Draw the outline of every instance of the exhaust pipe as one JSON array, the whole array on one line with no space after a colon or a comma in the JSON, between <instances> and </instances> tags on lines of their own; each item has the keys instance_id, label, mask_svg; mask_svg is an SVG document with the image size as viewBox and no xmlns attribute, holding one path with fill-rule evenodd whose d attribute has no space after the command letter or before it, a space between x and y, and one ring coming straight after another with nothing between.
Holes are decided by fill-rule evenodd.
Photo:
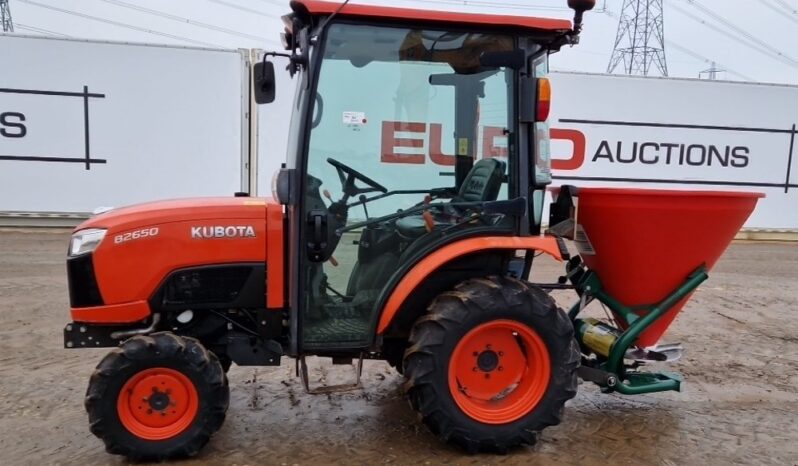
<instances>
[{"instance_id":1,"label":"exhaust pipe","mask_svg":"<svg viewBox=\"0 0 798 466\"><path fill-rule=\"evenodd\" d=\"M142 335L146 335L153 332L160 321L160 314L158 313L153 314L153 315L151 324L147 327L141 329L137 329L118 331L111 333L111 338L118 340L126 339L133 336Z\"/></svg>"}]
</instances>

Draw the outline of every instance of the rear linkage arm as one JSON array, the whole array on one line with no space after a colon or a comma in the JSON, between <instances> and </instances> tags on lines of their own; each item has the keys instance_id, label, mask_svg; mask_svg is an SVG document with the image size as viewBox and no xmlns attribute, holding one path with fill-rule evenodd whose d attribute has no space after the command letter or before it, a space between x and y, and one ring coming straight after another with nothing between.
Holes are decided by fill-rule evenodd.
<instances>
[{"instance_id":1,"label":"rear linkage arm","mask_svg":"<svg viewBox=\"0 0 798 466\"><path fill-rule=\"evenodd\" d=\"M681 379L677 374L634 372L627 372L624 363L624 357L640 335L677 303L691 293L708 278L706 266L702 265L689 274L684 282L658 303L650 305L631 307L626 306L604 291L598 276L582 264L581 259L577 256L569 261L566 266L566 275L559 281L571 280L580 299L567 313L574 324L580 311L595 298L623 319L627 327L612 345L608 357L600 362L596 367L584 366L579 370L582 378L599 384L605 392L617 391L622 394L630 395L680 389Z\"/></svg>"}]
</instances>

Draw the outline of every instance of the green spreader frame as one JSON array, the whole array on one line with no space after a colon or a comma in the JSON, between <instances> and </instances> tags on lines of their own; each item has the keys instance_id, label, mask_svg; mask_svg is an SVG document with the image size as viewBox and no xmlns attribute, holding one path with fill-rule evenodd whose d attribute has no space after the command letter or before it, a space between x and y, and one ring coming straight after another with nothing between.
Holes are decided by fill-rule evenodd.
<instances>
[{"instance_id":1,"label":"green spreader frame","mask_svg":"<svg viewBox=\"0 0 798 466\"><path fill-rule=\"evenodd\" d=\"M568 314L573 323L582 309L595 298L608 307L627 324L627 328L613 344L608 357L598 365L597 369L616 376L616 383L606 384L601 389L606 392L615 391L622 394L631 395L673 390L679 391L682 381L681 375L661 371L657 373L649 372L627 371L623 363L626 352L635 342L640 334L660 318L677 303L686 297L708 278L707 268L703 264L687 276L684 282L658 303L631 307L624 305L605 291L597 274L583 266L581 262L572 260L567 267L569 277L581 299L571 307Z\"/></svg>"}]
</instances>

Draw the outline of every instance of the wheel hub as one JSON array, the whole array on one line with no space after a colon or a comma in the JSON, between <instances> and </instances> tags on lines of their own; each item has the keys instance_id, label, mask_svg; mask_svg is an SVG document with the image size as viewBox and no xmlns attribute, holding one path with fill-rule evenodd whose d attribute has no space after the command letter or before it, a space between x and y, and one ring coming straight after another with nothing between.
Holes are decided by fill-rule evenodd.
<instances>
[{"instance_id":1,"label":"wheel hub","mask_svg":"<svg viewBox=\"0 0 798 466\"><path fill-rule=\"evenodd\" d=\"M171 401L169 397L168 392L163 392L157 391L157 387L149 398L148 402L151 409L157 411L162 411L168 407Z\"/></svg>"},{"instance_id":2,"label":"wheel hub","mask_svg":"<svg viewBox=\"0 0 798 466\"><path fill-rule=\"evenodd\" d=\"M490 372L496 369L499 365L499 355L494 351L490 350L486 350L478 354L477 360L477 365L479 369L483 372Z\"/></svg>"}]
</instances>

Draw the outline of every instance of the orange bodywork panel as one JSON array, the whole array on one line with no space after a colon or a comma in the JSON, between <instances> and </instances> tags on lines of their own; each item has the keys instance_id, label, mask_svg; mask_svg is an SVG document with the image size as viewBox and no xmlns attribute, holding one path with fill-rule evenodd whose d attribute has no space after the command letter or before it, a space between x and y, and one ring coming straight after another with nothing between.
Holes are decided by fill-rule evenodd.
<instances>
[{"instance_id":1,"label":"orange bodywork panel","mask_svg":"<svg viewBox=\"0 0 798 466\"><path fill-rule=\"evenodd\" d=\"M129 323L139 321L149 316L150 312L148 301L170 273L178 269L208 265L238 263L261 263L267 265L267 307L282 307L284 301L283 258L283 229L282 206L269 199L228 197L230 198L202 198L155 202L110 211L92 218L77 227L75 231L90 228L108 229L106 235L93 254L93 266L103 306L71 309L72 317L76 322L110 323Z\"/></svg>"},{"instance_id":2,"label":"orange bodywork panel","mask_svg":"<svg viewBox=\"0 0 798 466\"><path fill-rule=\"evenodd\" d=\"M563 260L556 238L552 237L478 237L455 242L444 247L429 255L413 267L402 279L393 291L382 312L378 327L378 334L383 334L387 329L398 311L409 295L432 273L445 264L457 258L472 253L484 250L506 249L517 250L537 250L547 253L559 261Z\"/></svg>"},{"instance_id":3,"label":"orange bodywork panel","mask_svg":"<svg viewBox=\"0 0 798 466\"><path fill-rule=\"evenodd\" d=\"M572 26L569 20L528 16L463 13L458 12L378 6L351 3L342 8L340 1L335 2L316 0L298 0L297 3L305 7L311 15L328 15L338 11L338 17L344 17L366 19L394 20L401 23L409 20L453 23L459 26L470 25L497 27L512 27L537 31L543 31L562 32L571 30Z\"/></svg>"},{"instance_id":4,"label":"orange bodywork panel","mask_svg":"<svg viewBox=\"0 0 798 466\"><path fill-rule=\"evenodd\" d=\"M107 323L112 318L113 323L121 322L124 323L141 321L147 318L150 314L150 309L147 301L138 301L130 303L82 308L72 308L70 313L74 322L95 323Z\"/></svg>"}]
</instances>

